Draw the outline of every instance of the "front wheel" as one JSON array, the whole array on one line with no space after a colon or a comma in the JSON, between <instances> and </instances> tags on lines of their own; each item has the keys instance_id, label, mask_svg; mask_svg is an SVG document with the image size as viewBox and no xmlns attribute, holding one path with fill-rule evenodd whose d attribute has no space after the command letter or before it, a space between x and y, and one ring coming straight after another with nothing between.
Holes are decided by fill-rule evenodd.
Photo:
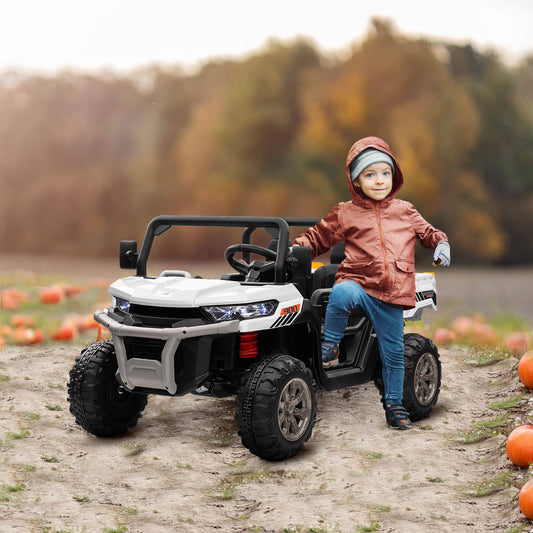
<instances>
[{"instance_id":1,"label":"front wheel","mask_svg":"<svg viewBox=\"0 0 533 533\"><path fill-rule=\"evenodd\" d=\"M311 371L303 362L290 356L277 354L266 358L255 365L246 377L237 400L236 419L243 445L256 455L266 460L283 460L293 456L299 452L311 435L316 416L316 396Z\"/></svg>"},{"instance_id":2,"label":"front wheel","mask_svg":"<svg viewBox=\"0 0 533 533\"><path fill-rule=\"evenodd\" d=\"M147 404L147 396L142 394L134 394L124 389L116 379L117 364L114 347L111 340L105 340L93 344L82 352L69 374L70 379L68 383L68 400L70 404L70 411L74 416L78 424L86 431L100 437L109 437L122 434L137 424L143 410Z\"/></svg>"},{"instance_id":3,"label":"front wheel","mask_svg":"<svg viewBox=\"0 0 533 533\"><path fill-rule=\"evenodd\" d=\"M410 333L404 335L404 362L405 370L403 394L403 405L408 412L412 421L424 419L429 415L439 396L441 383L441 365L438 350L431 340L418 334ZM381 372L382 368L380 363L377 367L374 382L380 393L382 402L384 405L384 386Z\"/></svg>"}]
</instances>

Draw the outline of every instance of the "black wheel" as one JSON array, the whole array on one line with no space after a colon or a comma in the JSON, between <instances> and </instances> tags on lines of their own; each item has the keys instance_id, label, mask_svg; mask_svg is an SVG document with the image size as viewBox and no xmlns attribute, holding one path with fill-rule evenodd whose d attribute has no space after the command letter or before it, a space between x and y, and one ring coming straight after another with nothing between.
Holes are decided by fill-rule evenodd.
<instances>
[{"instance_id":1,"label":"black wheel","mask_svg":"<svg viewBox=\"0 0 533 533\"><path fill-rule=\"evenodd\" d=\"M256 455L264 459L274 461L287 459L298 453L310 437L314 426L316 415L316 394L310 369L301 361L290 356L277 354L269 357L256 364L245 378L237 400L236 419L243 445Z\"/></svg>"},{"instance_id":2,"label":"black wheel","mask_svg":"<svg viewBox=\"0 0 533 533\"><path fill-rule=\"evenodd\" d=\"M404 334L404 361L405 369L403 399L403 405L408 412L412 421L420 420L427 417L436 403L440 392L441 380L441 365L438 350L431 340L418 334ZM380 393L382 402L384 405L384 386L381 372L382 367L380 363L376 369L376 374L373 379Z\"/></svg>"},{"instance_id":3,"label":"black wheel","mask_svg":"<svg viewBox=\"0 0 533 533\"><path fill-rule=\"evenodd\" d=\"M105 340L93 344L81 352L69 374L70 379L68 383L68 400L70 404L70 411L74 416L78 424L86 431L100 437L108 437L122 434L137 424L143 410L147 404L147 395L128 393L116 380L117 363L113 344L111 340Z\"/></svg>"}]
</instances>

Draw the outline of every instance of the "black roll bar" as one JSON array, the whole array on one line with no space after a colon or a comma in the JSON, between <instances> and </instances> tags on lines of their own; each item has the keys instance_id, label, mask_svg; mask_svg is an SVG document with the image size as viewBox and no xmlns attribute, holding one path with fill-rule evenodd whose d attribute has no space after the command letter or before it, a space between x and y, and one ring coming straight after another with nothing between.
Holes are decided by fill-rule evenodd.
<instances>
[{"instance_id":1,"label":"black roll bar","mask_svg":"<svg viewBox=\"0 0 533 533\"><path fill-rule=\"evenodd\" d=\"M289 238L289 225L283 218L275 217L243 217L221 216L172 216L162 215L151 220L147 227L140 251L137 260L137 275L145 277L147 273L147 263L155 236L160 235L173 226L212 226L225 227L276 228L278 233L277 256L275 267L275 282L283 281Z\"/></svg>"}]
</instances>

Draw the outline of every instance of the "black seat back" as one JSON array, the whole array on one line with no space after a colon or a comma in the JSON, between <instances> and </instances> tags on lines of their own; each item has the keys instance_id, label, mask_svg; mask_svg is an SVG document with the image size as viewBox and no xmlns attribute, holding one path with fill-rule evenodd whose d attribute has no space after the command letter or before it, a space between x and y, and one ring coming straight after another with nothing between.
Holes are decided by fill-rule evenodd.
<instances>
[{"instance_id":1,"label":"black seat back","mask_svg":"<svg viewBox=\"0 0 533 533\"><path fill-rule=\"evenodd\" d=\"M345 242L340 242L333 247L330 253L330 264L321 266L313 273L312 280L312 292L318 289L329 288L333 287L335 281L335 277L338 271L339 264L344 260L345 256L344 250L345 246Z\"/></svg>"}]
</instances>

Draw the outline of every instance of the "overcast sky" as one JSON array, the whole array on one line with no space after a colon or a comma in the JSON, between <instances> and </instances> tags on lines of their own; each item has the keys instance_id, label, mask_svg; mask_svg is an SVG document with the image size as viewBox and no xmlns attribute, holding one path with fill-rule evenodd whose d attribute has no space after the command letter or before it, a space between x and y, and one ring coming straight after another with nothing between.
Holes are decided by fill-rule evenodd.
<instances>
[{"instance_id":1,"label":"overcast sky","mask_svg":"<svg viewBox=\"0 0 533 533\"><path fill-rule=\"evenodd\" d=\"M300 36L310 37L324 51L342 51L365 36L373 16L389 17L401 34L445 39L463 44L471 43L483 51L489 48L497 50L503 59L513 62L528 54L533 54L533 0L449 0L437 3L426 0L388 0L369 2L350 0L24 0L2 0L0 4L0 69L13 68L50 73L60 69L97 70L108 68L119 71L128 71L147 64L178 65L190 68L216 57L239 57L258 49L271 37L290 39Z\"/></svg>"}]
</instances>

